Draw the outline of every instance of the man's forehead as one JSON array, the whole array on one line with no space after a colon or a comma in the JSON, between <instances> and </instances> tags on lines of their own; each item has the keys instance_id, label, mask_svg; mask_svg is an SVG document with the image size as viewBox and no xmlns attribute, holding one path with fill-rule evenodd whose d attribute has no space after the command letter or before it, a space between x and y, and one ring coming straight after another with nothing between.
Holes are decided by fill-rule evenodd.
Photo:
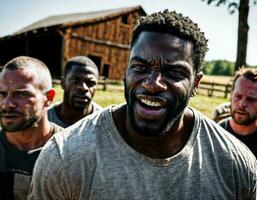
<instances>
[{"instance_id":1,"label":"man's forehead","mask_svg":"<svg viewBox=\"0 0 257 200\"><path fill-rule=\"evenodd\" d=\"M236 80L235 87L235 91L240 92L238 91L246 93L252 96L257 96L257 82L254 82L249 79L246 78L242 76L241 76Z\"/></svg>"},{"instance_id":2,"label":"man's forehead","mask_svg":"<svg viewBox=\"0 0 257 200\"><path fill-rule=\"evenodd\" d=\"M194 44L191 41L170 33L156 32L155 32L144 31L140 33L136 42L146 42L146 43L150 42L155 43L153 42L159 43L161 41L165 41L171 43L172 43L173 46L177 46L178 47L187 43Z\"/></svg>"},{"instance_id":3,"label":"man's forehead","mask_svg":"<svg viewBox=\"0 0 257 200\"><path fill-rule=\"evenodd\" d=\"M96 74L91 72L87 73L79 71L75 71L77 72L73 72L66 75L69 77L75 77L73 76L78 77L96 77Z\"/></svg>"},{"instance_id":4,"label":"man's forehead","mask_svg":"<svg viewBox=\"0 0 257 200\"><path fill-rule=\"evenodd\" d=\"M72 65L71 70L70 69L69 73L74 73L89 74L97 74L97 70L96 67L89 65Z\"/></svg>"},{"instance_id":5,"label":"man's forehead","mask_svg":"<svg viewBox=\"0 0 257 200\"><path fill-rule=\"evenodd\" d=\"M142 32L134 46L132 47L130 55L130 61L135 60L141 61L137 59L140 58L150 63L154 61L160 63L172 63L180 61L178 60L189 62L193 66L193 58L192 56L193 52L192 43L176 36L166 33L146 32Z\"/></svg>"},{"instance_id":6,"label":"man's forehead","mask_svg":"<svg viewBox=\"0 0 257 200\"><path fill-rule=\"evenodd\" d=\"M7 82L3 84L2 83L4 82L0 82L1 83L0 86L0 90L4 91L3 90L19 91L25 91L30 90L35 88L35 86L30 82L15 82L9 81L11 82Z\"/></svg>"},{"instance_id":7,"label":"man's forehead","mask_svg":"<svg viewBox=\"0 0 257 200\"><path fill-rule=\"evenodd\" d=\"M191 41L183 39L183 38L167 33L149 32L141 32L137 40L131 50L133 50L136 46L136 48L140 48L144 46L153 46L156 48L160 47L162 48L164 47L169 48L173 48L182 49L187 48L191 50L192 50L193 44Z\"/></svg>"},{"instance_id":8,"label":"man's forehead","mask_svg":"<svg viewBox=\"0 0 257 200\"><path fill-rule=\"evenodd\" d=\"M25 85L32 85L37 83L37 75L36 75L32 72L28 70L9 70L7 69L2 72L0 76L0 83L1 81L0 88L1 86L17 88L21 88L28 87Z\"/></svg>"},{"instance_id":9,"label":"man's forehead","mask_svg":"<svg viewBox=\"0 0 257 200\"><path fill-rule=\"evenodd\" d=\"M67 78L72 77L84 78L89 79L97 79L98 77L98 72L94 67L90 66L85 66L73 65L71 69L67 74L66 76Z\"/></svg>"},{"instance_id":10,"label":"man's forehead","mask_svg":"<svg viewBox=\"0 0 257 200\"><path fill-rule=\"evenodd\" d=\"M235 86L237 86L242 87L247 89L248 87L248 89L253 88L257 88L257 82L255 82L243 76L240 76L236 81Z\"/></svg>"}]
</instances>

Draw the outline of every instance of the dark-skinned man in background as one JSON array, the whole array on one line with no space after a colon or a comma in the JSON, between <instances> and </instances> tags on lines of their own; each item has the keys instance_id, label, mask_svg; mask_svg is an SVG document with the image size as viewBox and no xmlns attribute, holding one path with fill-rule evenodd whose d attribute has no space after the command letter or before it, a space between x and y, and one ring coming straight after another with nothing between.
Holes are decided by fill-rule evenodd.
<instances>
[{"instance_id":1,"label":"dark-skinned man in background","mask_svg":"<svg viewBox=\"0 0 257 200\"><path fill-rule=\"evenodd\" d=\"M102 109L102 107L93 101L97 85L99 75L97 67L93 61L87 57L83 56L77 56L72 58L66 63L64 73L64 77L62 80L61 85L64 91L63 96L63 101L55 103L48 111L48 116L49 120L65 128L73 124L84 117Z\"/></svg>"}]
</instances>

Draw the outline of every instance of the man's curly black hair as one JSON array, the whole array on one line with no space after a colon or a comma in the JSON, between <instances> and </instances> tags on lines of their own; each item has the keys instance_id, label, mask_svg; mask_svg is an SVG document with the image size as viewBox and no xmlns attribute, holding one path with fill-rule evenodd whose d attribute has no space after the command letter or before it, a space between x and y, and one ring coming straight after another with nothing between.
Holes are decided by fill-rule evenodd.
<instances>
[{"instance_id":1,"label":"man's curly black hair","mask_svg":"<svg viewBox=\"0 0 257 200\"><path fill-rule=\"evenodd\" d=\"M193 59L195 67L196 72L200 72L202 64L204 60L205 55L208 49L207 42L208 41L205 37L203 32L201 32L197 24L187 17L185 17L181 14L177 13L174 11L169 11L166 9L162 12L154 13L150 15L141 17L132 34L131 47L132 48L141 32L145 31L154 32L165 33L169 33L178 37L191 41L193 44Z\"/></svg>"}]
</instances>

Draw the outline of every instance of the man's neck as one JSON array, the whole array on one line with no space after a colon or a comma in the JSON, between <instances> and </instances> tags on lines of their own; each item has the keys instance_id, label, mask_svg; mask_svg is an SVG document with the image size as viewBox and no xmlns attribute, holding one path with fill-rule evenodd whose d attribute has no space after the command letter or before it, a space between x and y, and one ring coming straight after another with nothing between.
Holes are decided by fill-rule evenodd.
<instances>
[{"instance_id":1,"label":"man's neck","mask_svg":"<svg viewBox=\"0 0 257 200\"><path fill-rule=\"evenodd\" d=\"M53 133L53 128L51 124L49 122L48 124L44 126L32 127L21 131L13 132L6 132L6 137L9 143L12 145L16 148L22 151L27 151L39 148L43 146L52 135Z\"/></svg>"},{"instance_id":2,"label":"man's neck","mask_svg":"<svg viewBox=\"0 0 257 200\"><path fill-rule=\"evenodd\" d=\"M153 137L147 137L140 135L132 130L125 121L126 115L123 111L119 111L115 110L113 114L114 120L121 135L128 144L137 151L150 157L155 158L162 159L171 157L181 151L185 145L189 138L192 130L193 124L193 115L192 111L187 111L176 123L173 127L167 134L159 136ZM187 126L184 125L187 124Z\"/></svg>"},{"instance_id":3,"label":"man's neck","mask_svg":"<svg viewBox=\"0 0 257 200\"><path fill-rule=\"evenodd\" d=\"M83 109L79 110L76 110L62 102L58 107L57 110L58 114L64 122L71 125L72 124L76 122L86 116L92 113L93 109L93 106L92 102L88 107L88 108Z\"/></svg>"},{"instance_id":4,"label":"man's neck","mask_svg":"<svg viewBox=\"0 0 257 200\"><path fill-rule=\"evenodd\" d=\"M254 122L248 125L243 125L237 124L232 118L229 122L231 127L233 131L239 135L249 135L255 132L257 129L256 123Z\"/></svg>"}]
</instances>

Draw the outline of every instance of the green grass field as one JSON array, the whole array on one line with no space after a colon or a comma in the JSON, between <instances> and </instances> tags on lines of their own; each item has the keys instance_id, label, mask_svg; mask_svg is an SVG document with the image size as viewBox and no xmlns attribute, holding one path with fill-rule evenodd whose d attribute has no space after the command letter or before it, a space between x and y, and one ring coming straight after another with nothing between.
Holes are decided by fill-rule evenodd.
<instances>
[{"instance_id":1,"label":"green grass field","mask_svg":"<svg viewBox=\"0 0 257 200\"><path fill-rule=\"evenodd\" d=\"M123 87L118 85L119 89L115 88L110 88L113 87L108 85L107 87L107 91L104 91L100 89L97 90L94 99L97 103L104 107L106 107L113 104L117 104L121 103L125 101L124 94L122 88ZM201 95L197 95L194 97L190 99L189 105L194 108L195 108L200 111L206 115L212 118L212 114L215 107L220 104L229 100L224 98L218 97L210 97ZM55 85L56 92L56 96L55 101L61 101L62 99L63 92L60 86L58 84L56 87ZM217 82L217 78L215 78L216 83ZM221 80L224 81L224 79Z\"/></svg>"}]
</instances>

